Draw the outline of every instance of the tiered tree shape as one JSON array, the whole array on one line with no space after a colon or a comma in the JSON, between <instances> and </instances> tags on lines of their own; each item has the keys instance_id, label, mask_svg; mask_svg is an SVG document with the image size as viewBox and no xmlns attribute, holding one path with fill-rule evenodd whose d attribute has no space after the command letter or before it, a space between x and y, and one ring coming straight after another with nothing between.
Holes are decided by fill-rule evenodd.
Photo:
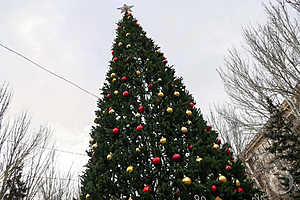
<instances>
[{"instance_id":1,"label":"tiered tree shape","mask_svg":"<svg viewBox=\"0 0 300 200\"><path fill-rule=\"evenodd\" d=\"M217 199L230 200L234 199L239 200L252 199L257 192L246 178L244 168L240 161L235 161L228 145L222 145L217 133L208 126L199 109L195 107L195 101L182 82L182 78L176 77L174 68L168 65L168 61L160 49L146 34L131 13L126 10L122 20L117 24L117 35L112 50L112 58L102 91L103 98L98 100L98 108L95 121L96 125L92 127L89 154L90 158L82 179L82 200L137 199L173 200L178 199L184 200L201 199L213 200Z\"/></svg>"}]
</instances>

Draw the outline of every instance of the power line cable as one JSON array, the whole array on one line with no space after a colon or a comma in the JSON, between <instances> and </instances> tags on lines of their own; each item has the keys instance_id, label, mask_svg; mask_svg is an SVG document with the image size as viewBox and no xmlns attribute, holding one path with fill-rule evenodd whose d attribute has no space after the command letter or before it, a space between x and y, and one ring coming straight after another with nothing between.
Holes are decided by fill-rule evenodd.
<instances>
[{"instance_id":1,"label":"power line cable","mask_svg":"<svg viewBox=\"0 0 300 200\"><path fill-rule=\"evenodd\" d=\"M75 152L62 150L55 148L44 147L40 146L35 146L38 148L43 149L60 152L65 153L76 155L84 156L85 157L89 157L85 154ZM7 140L7 142L13 143L17 143L15 141L11 140ZM24 143L23 142L20 144L28 145L30 144Z\"/></svg>"},{"instance_id":2,"label":"power line cable","mask_svg":"<svg viewBox=\"0 0 300 200\"><path fill-rule=\"evenodd\" d=\"M0 43L0 46L7 50L11 52L28 61L39 68L43 70L60 79L81 90L82 91L98 99L101 98L91 92L88 91L72 81L69 80L49 70L45 67L44 67L38 63L29 58L18 52Z\"/></svg>"},{"instance_id":3,"label":"power line cable","mask_svg":"<svg viewBox=\"0 0 300 200\"><path fill-rule=\"evenodd\" d=\"M63 178L53 177L39 176L33 176L35 177L29 176L31 178L35 179L40 178L44 179L57 180L70 181L77 182L81 182L79 180L72 178ZM28 177L28 174L24 174L27 175Z\"/></svg>"}]
</instances>

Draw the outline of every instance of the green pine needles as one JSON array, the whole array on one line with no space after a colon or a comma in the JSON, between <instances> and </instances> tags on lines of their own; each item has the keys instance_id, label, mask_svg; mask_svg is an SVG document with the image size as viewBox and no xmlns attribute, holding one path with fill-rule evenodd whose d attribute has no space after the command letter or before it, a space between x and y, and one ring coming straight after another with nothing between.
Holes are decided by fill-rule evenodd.
<instances>
[{"instance_id":1,"label":"green pine needles","mask_svg":"<svg viewBox=\"0 0 300 200\"><path fill-rule=\"evenodd\" d=\"M241 200L252 199L258 192L253 186L251 182L246 179L244 167L240 161L235 161L228 145L222 144L217 133L208 126L199 109L194 106L195 101L182 82L182 78L176 77L174 68L168 65L168 61L152 40L146 37L146 33L129 12L125 12L123 19L118 23L117 36L114 42L112 51L113 55L102 91L103 98L98 100L98 108L95 121L96 125L92 127L89 153L90 159L86 166L86 170L82 178L82 193L81 200L107 200L111 199L152 200L191 200L196 199L217 200Z\"/></svg>"}]
</instances>

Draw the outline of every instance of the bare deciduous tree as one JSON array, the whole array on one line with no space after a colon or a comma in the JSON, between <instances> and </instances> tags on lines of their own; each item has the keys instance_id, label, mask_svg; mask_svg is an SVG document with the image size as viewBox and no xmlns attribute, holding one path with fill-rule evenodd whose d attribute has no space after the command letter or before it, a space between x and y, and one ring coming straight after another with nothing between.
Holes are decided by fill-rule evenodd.
<instances>
[{"instance_id":1,"label":"bare deciduous tree","mask_svg":"<svg viewBox=\"0 0 300 200\"><path fill-rule=\"evenodd\" d=\"M40 188L40 193L41 199L48 200L48 199L55 200L63 200L61 199L68 200L77 199L79 200L79 187L80 189L79 179L75 177L74 176L71 171L71 167L69 170L66 174L62 174L57 171L57 166L53 164L57 163L56 162L54 157L53 156L51 164L45 175L46 177L43 181L43 183Z\"/></svg>"},{"instance_id":2,"label":"bare deciduous tree","mask_svg":"<svg viewBox=\"0 0 300 200\"><path fill-rule=\"evenodd\" d=\"M299 57L300 55L300 44L298 39L300 31L299 26L296 20L292 21L284 6L278 7L273 5L265 8L269 18L267 25L261 25L257 28L249 27L244 30L244 34L247 44L243 55L236 49L230 50L228 56L225 61L225 69L220 68L218 72L224 83L225 89L235 107L244 114L240 119L248 130L252 130L259 131L269 118L268 104L267 99L270 99L278 105L284 100L286 100L292 111L295 116L300 117L299 105L296 101L297 92L295 88L300 81Z\"/></svg>"},{"instance_id":3,"label":"bare deciduous tree","mask_svg":"<svg viewBox=\"0 0 300 200\"><path fill-rule=\"evenodd\" d=\"M245 125L240 119L241 113L238 113L238 109L237 111L232 105L227 104L227 105L218 106L214 106L214 109L210 108L209 116L208 117L208 121L219 134L220 137L223 142L227 143L232 147L232 151L234 155L240 158L241 154L244 149L254 136L254 134L250 132L248 134L244 134L248 131L243 129Z\"/></svg>"},{"instance_id":4,"label":"bare deciduous tree","mask_svg":"<svg viewBox=\"0 0 300 200\"><path fill-rule=\"evenodd\" d=\"M282 4L283 3L284 5L285 2L289 4L299 12L300 12L300 1L298 0L283 0Z\"/></svg>"},{"instance_id":5,"label":"bare deciduous tree","mask_svg":"<svg viewBox=\"0 0 300 200\"><path fill-rule=\"evenodd\" d=\"M21 166L23 166L23 175L22 180L25 181L27 190L25 199L31 200L35 198L38 192L39 186L41 180L33 177L37 177L43 175L47 170L50 163L49 157L53 154L53 151L47 152L43 148L48 144L49 138L51 132L48 128L42 127L36 132L30 130L30 125L31 121L28 114L24 113L12 121L6 118L5 115L10 102L11 96L7 85L0 86L0 106L1 110L0 117L0 131L1 135L0 140L0 153L1 157L0 162L0 198L1 200L9 188L7 182L16 174L16 170Z\"/></svg>"},{"instance_id":6,"label":"bare deciduous tree","mask_svg":"<svg viewBox=\"0 0 300 200\"><path fill-rule=\"evenodd\" d=\"M273 128L265 126L271 119L270 105L275 105L279 110L283 110L293 117L295 127L299 127L300 121L300 41L299 39L300 29L297 19L291 17L287 8L284 3L280 3L278 6L271 4L265 8L268 19L267 23L256 27L250 26L244 29L244 36L246 43L243 49L231 49L225 61L225 69L219 68L218 72L224 83L225 89L231 100L236 112L241 114L237 117L229 112L224 112L223 117L231 123L234 121L241 126L241 130L243 134L254 133L261 133L270 138L265 132L272 132L272 149L276 156L274 160L278 159L290 158L284 160L289 171L292 175L296 184L300 184L299 173L299 158L292 155L299 155L299 149L298 145L299 133L294 131L284 134L276 127L279 123L275 123ZM297 7L296 1L285 1ZM289 155L282 155L288 151ZM236 133L230 133L234 136Z\"/></svg>"},{"instance_id":7,"label":"bare deciduous tree","mask_svg":"<svg viewBox=\"0 0 300 200\"><path fill-rule=\"evenodd\" d=\"M14 120L10 120L6 115L11 99L11 93L7 85L5 84L0 86L0 199L3 199L11 191L11 180L14 180L16 175L20 176L20 166L22 166L22 176L17 178L23 182L24 182L26 190L24 200L33 200L37 199L52 200L68 200L73 198L79 191L77 186L71 184L73 175L69 172L63 179L57 170L54 146L48 148L49 144L51 132L49 128L41 126L38 130L32 130L30 126L31 124L31 120L27 113L23 113Z\"/></svg>"}]
</instances>

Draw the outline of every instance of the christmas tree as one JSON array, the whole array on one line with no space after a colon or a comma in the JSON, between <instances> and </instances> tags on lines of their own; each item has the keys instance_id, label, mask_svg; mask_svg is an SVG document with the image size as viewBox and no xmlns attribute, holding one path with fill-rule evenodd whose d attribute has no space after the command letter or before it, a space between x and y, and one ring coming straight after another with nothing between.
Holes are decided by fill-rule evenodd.
<instances>
[{"instance_id":1,"label":"christmas tree","mask_svg":"<svg viewBox=\"0 0 300 200\"><path fill-rule=\"evenodd\" d=\"M121 9L124 14L123 18L117 25L117 36L113 45L110 65L102 91L103 98L98 101L95 121L96 125L92 127L89 152L90 159L86 166L86 170L82 178L82 193L81 200L138 199L172 200L176 199L187 200L195 199L220 200L240 200L250 199L259 193L254 189L251 182L246 179L244 168L240 160L235 161L228 145L222 145L217 133L207 125L199 109L195 107L195 101L186 89L181 77L176 77L174 68L170 66L160 49L152 40L146 37L146 33L130 12L131 6L124 5Z\"/></svg>"}]
</instances>

